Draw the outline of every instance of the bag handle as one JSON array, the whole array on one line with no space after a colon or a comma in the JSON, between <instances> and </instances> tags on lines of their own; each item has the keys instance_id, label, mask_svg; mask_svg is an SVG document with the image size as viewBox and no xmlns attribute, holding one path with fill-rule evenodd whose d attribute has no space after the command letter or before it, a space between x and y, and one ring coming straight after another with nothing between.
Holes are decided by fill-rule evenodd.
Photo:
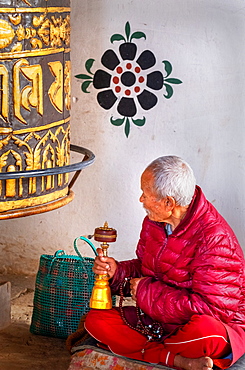
<instances>
[{"instance_id":1,"label":"bag handle","mask_svg":"<svg viewBox=\"0 0 245 370\"><path fill-rule=\"evenodd\" d=\"M66 252L63 250L57 250L54 255L54 257L60 257L66 255Z\"/></svg>"},{"instance_id":2,"label":"bag handle","mask_svg":"<svg viewBox=\"0 0 245 370\"><path fill-rule=\"evenodd\" d=\"M74 248L77 254L84 263L84 259L83 257L79 251L77 246L77 242L78 240L82 240L86 242L88 244L89 244L95 255L96 257L98 254L95 247L91 241L85 237L84 236L81 236L77 237L74 241Z\"/></svg>"},{"instance_id":3,"label":"bag handle","mask_svg":"<svg viewBox=\"0 0 245 370\"><path fill-rule=\"evenodd\" d=\"M95 247L91 241L85 237L83 236L79 236L81 237L77 237L74 241L74 248L77 254L83 263L83 268L85 271L87 275L89 280L91 280L89 284L93 283L93 279L92 281L90 275L86 268L83 257L79 251L77 246L77 242L78 240L82 240L89 244L93 251L96 257L98 254Z\"/></svg>"},{"instance_id":4,"label":"bag handle","mask_svg":"<svg viewBox=\"0 0 245 370\"><path fill-rule=\"evenodd\" d=\"M79 251L77 247L77 242L79 239L83 240L88 244L89 244L93 251L96 256L98 255L98 254L95 247L92 242L85 237L83 236L79 236L81 237L77 237L74 241L74 248L79 258L83 263L83 267L89 278L90 276L85 266L85 262L83 257ZM67 253L63 250L57 250L54 255L52 259L51 264L49 268L48 274L50 274L51 271L54 263L55 261L56 260L60 258L69 258L72 256L65 254ZM76 258L78 257L73 256Z\"/></svg>"}]
</instances>

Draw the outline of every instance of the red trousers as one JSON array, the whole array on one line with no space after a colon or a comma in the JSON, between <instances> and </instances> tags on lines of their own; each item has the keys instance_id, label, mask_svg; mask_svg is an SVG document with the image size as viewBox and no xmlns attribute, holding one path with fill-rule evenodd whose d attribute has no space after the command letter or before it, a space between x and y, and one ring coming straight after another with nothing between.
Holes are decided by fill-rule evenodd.
<instances>
[{"instance_id":1,"label":"red trousers","mask_svg":"<svg viewBox=\"0 0 245 370\"><path fill-rule=\"evenodd\" d=\"M225 368L229 366L231 360L214 360L221 359L231 352L231 348L226 330L221 322L208 315L193 315L190 321L185 325L181 327L172 335L168 337L162 342L148 342L146 337L134 330L128 327L123 321L118 311L113 308L109 310L90 310L86 319L85 326L86 330L98 341L108 346L113 353L134 359L144 361L151 363L163 364L170 367L174 366L174 357L178 354L184 357L191 358L199 358L205 356L212 358L215 364L220 367Z\"/></svg>"}]
</instances>

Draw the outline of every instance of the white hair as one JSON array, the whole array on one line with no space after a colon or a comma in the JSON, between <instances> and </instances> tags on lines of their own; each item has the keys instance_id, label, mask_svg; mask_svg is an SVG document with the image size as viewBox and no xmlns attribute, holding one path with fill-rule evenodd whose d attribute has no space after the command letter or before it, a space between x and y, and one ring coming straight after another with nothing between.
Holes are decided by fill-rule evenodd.
<instances>
[{"instance_id":1,"label":"white hair","mask_svg":"<svg viewBox=\"0 0 245 370\"><path fill-rule=\"evenodd\" d=\"M149 164L146 169L147 170L151 171L154 177L154 182L153 189L158 199L161 199L170 196L174 198L177 205L182 206L188 206L191 202L195 191L196 181L193 171L187 162L176 156L163 156L158 158Z\"/></svg>"}]
</instances>

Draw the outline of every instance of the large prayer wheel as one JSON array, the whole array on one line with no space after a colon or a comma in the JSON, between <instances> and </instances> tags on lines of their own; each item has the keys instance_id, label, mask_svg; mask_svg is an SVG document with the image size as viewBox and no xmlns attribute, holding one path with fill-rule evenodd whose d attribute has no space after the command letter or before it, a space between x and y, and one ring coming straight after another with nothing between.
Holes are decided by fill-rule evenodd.
<instances>
[{"instance_id":1,"label":"large prayer wheel","mask_svg":"<svg viewBox=\"0 0 245 370\"><path fill-rule=\"evenodd\" d=\"M69 167L70 157L70 15L70 0L0 0L0 213L5 213L9 219L14 210L34 208L36 213L49 210L46 204L57 204L52 209L57 208L69 202L74 197L68 188L68 172L59 170L59 168ZM28 173L18 177L18 172L23 173ZM33 173L33 178L26 174Z\"/></svg>"}]
</instances>

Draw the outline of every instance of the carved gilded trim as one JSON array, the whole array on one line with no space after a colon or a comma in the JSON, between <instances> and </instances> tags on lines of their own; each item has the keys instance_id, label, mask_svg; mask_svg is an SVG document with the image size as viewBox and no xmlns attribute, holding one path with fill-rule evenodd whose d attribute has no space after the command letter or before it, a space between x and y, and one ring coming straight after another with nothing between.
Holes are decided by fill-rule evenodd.
<instances>
[{"instance_id":1,"label":"carved gilded trim","mask_svg":"<svg viewBox=\"0 0 245 370\"><path fill-rule=\"evenodd\" d=\"M66 119L54 122L51 123L43 126L41 126L29 128L19 130L15 130L13 133L13 134L18 135L30 132L35 132L40 131L51 128L57 126L59 126L70 121L70 116L66 118ZM1 132L1 127L0 129L0 134ZM9 132L5 132L8 133L10 133ZM11 132L13 131L9 131Z\"/></svg>"},{"instance_id":2,"label":"carved gilded trim","mask_svg":"<svg viewBox=\"0 0 245 370\"><path fill-rule=\"evenodd\" d=\"M22 21L22 15L18 13L8 15L8 19L0 19L0 49L3 49L9 46L14 42L16 43L12 45L12 52L16 53L22 51L23 47L29 50L29 48L36 49L40 49L48 47L57 48L64 47L68 47L70 43L70 14L65 14L63 15L56 12L52 15L49 15L46 11L39 16L34 15L29 19L27 23L22 23L25 21L24 16ZM21 43L25 40L29 40L30 44Z\"/></svg>"},{"instance_id":3,"label":"carved gilded trim","mask_svg":"<svg viewBox=\"0 0 245 370\"><path fill-rule=\"evenodd\" d=\"M66 129L62 125L58 127L53 132L50 128L40 135L35 132L31 132L23 138L13 133L7 135L4 139L0 140L0 150L2 153L0 156L0 172L5 172L27 170L45 169L68 165L70 161L70 125L68 124ZM43 176L39 179L35 178L28 178L28 194L31 195L39 192L43 193L55 190L56 187L61 187L68 183L69 178L69 174L57 174L59 175ZM5 189L4 191L3 181L0 181L0 197L3 199L14 197L23 197L24 189L22 179L10 180L5 180ZM33 142L36 142L35 146Z\"/></svg>"},{"instance_id":4,"label":"carved gilded trim","mask_svg":"<svg viewBox=\"0 0 245 370\"><path fill-rule=\"evenodd\" d=\"M19 8L0 8L0 13L41 13L55 13L70 12L71 8L69 7L46 7L28 8L24 8L26 7L21 8L17 7Z\"/></svg>"},{"instance_id":5,"label":"carved gilded trim","mask_svg":"<svg viewBox=\"0 0 245 370\"><path fill-rule=\"evenodd\" d=\"M0 212L4 212L8 209L16 209L29 207L50 202L60 198L65 197L68 193L68 187L64 188L64 189L53 192L49 194L36 197L35 197L13 201L0 202Z\"/></svg>"},{"instance_id":6,"label":"carved gilded trim","mask_svg":"<svg viewBox=\"0 0 245 370\"><path fill-rule=\"evenodd\" d=\"M65 102L65 106L68 111L71 109L71 65L70 60L65 62L64 75L64 84Z\"/></svg>"},{"instance_id":7,"label":"carved gilded trim","mask_svg":"<svg viewBox=\"0 0 245 370\"><path fill-rule=\"evenodd\" d=\"M9 52L0 53L0 60L10 59L14 59L18 58L27 57L39 56L55 54L64 52L66 53L70 52L70 48L65 49L65 48L49 48L45 49L37 50L34 51L30 50L22 51L18 51L14 53L11 52L7 53Z\"/></svg>"}]
</instances>

